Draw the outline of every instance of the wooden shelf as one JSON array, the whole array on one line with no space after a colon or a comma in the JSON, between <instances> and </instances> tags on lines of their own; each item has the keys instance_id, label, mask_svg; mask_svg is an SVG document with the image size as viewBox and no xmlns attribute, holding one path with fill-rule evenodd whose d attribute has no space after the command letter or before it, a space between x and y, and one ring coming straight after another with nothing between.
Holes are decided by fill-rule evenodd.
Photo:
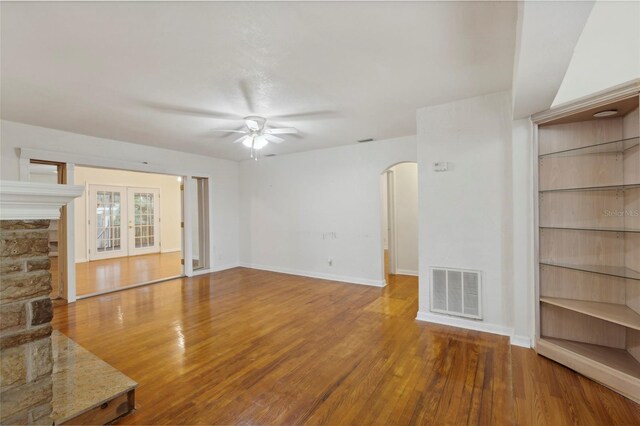
<instances>
[{"instance_id":1,"label":"wooden shelf","mask_svg":"<svg viewBox=\"0 0 640 426\"><path fill-rule=\"evenodd\" d=\"M570 156L583 155L593 155L611 153L623 153L627 150L639 145L640 138L635 137L626 139L602 143L569 149L543 154L538 157L541 159L552 157Z\"/></svg>"},{"instance_id":2,"label":"wooden shelf","mask_svg":"<svg viewBox=\"0 0 640 426\"><path fill-rule=\"evenodd\" d=\"M640 188L640 183L635 183L631 184L610 185L598 186L574 187L548 189L539 191L540 193L553 192L566 192L573 191L571 192L580 191L624 191L633 189Z\"/></svg>"},{"instance_id":3,"label":"wooden shelf","mask_svg":"<svg viewBox=\"0 0 640 426\"><path fill-rule=\"evenodd\" d=\"M543 346L551 345L589 359L590 362L601 364L601 365L615 370L636 380L640 380L640 363L627 352L626 350L584 343L561 339L547 337L543 337L537 342Z\"/></svg>"},{"instance_id":4,"label":"wooden shelf","mask_svg":"<svg viewBox=\"0 0 640 426\"><path fill-rule=\"evenodd\" d=\"M569 269L606 275L636 280L640 280L640 272L625 267L601 265L571 264L551 262L542 259L539 264L543 265L552 266Z\"/></svg>"},{"instance_id":5,"label":"wooden shelf","mask_svg":"<svg viewBox=\"0 0 640 426\"><path fill-rule=\"evenodd\" d=\"M587 231L610 232L615 232L636 233L640 233L640 229L615 228L601 228L579 227L572 227L550 226L540 226L540 229L557 229L566 230Z\"/></svg>"},{"instance_id":6,"label":"wooden shelf","mask_svg":"<svg viewBox=\"0 0 640 426\"><path fill-rule=\"evenodd\" d=\"M547 297L540 297L540 302L556 306L590 316L638 330L640 330L640 314L636 313L626 305L579 300Z\"/></svg>"}]
</instances>

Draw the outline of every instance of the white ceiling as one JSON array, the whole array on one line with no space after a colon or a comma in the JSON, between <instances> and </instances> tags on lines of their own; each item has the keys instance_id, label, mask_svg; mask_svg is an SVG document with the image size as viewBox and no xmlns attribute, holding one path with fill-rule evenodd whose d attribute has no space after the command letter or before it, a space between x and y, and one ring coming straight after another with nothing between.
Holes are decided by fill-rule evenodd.
<instances>
[{"instance_id":1,"label":"white ceiling","mask_svg":"<svg viewBox=\"0 0 640 426\"><path fill-rule=\"evenodd\" d=\"M275 118L267 125L296 126L302 135L288 138L284 144L267 146L264 152L281 154L352 143L365 138L381 139L415 134L415 111L420 107L511 88L513 65L516 13L516 2L440 2L418 3L392 2L213 3L195 2L122 2L2 3L1 8L1 118L78 133L238 160L248 157L248 150L232 142L235 136L212 133L211 129L239 128L243 122L227 118L254 114Z\"/></svg>"},{"instance_id":2,"label":"white ceiling","mask_svg":"<svg viewBox=\"0 0 640 426\"><path fill-rule=\"evenodd\" d=\"M513 115L515 119L525 118L550 107L562 83L574 51L595 1L573 1L539 2L518 2L518 34L515 58L514 80L512 89L513 101Z\"/></svg>"},{"instance_id":3,"label":"white ceiling","mask_svg":"<svg viewBox=\"0 0 640 426\"><path fill-rule=\"evenodd\" d=\"M596 1L580 37L575 47L574 52L558 91L553 102L554 106L601 91L632 80L640 78L640 2L636 1L625 2L615 1Z\"/></svg>"}]
</instances>

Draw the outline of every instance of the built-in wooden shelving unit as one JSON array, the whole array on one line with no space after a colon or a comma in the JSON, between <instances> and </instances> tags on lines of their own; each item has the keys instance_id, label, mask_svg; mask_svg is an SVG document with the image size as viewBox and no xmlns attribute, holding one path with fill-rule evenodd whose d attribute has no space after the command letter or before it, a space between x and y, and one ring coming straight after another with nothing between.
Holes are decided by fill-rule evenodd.
<instances>
[{"instance_id":1,"label":"built-in wooden shelving unit","mask_svg":"<svg viewBox=\"0 0 640 426\"><path fill-rule=\"evenodd\" d=\"M557 361L609 387L640 403L640 119L639 104L640 82L637 81L533 116L536 125L538 161L537 244L538 267L536 309L537 329L536 350L541 354ZM616 114L606 118L595 118L594 114L606 110L617 110Z\"/></svg>"}]
</instances>

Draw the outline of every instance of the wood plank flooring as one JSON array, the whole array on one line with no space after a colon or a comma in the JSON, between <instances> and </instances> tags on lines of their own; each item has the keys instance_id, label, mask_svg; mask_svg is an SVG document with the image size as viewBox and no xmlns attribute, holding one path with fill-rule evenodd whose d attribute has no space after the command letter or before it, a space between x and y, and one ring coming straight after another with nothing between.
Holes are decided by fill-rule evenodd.
<instances>
[{"instance_id":1,"label":"wood plank flooring","mask_svg":"<svg viewBox=\"0 0 640 426\"><path fill-rule=\"evenodd\" d=\"M76 291L78 296L83 296L115 290L146 282L182 275L181 252L171 252L106 259L80 263L76 263Z\"/></svg>"},{"instance_id":2,"label":"wood plank flooring","mask_svg":"<svg viewBox=\"0 0 640 426\"><path fill-rule=\"evenodd\" d=\"M91 298L56 307L52 325L141 384L137 391L137 413L120 420L124 424L475 424L640 424L640 406L579 375L528 350L509 346L508 338L416 321L417 301L417 277L391 276L387 288L377 288L240 268L188 279L180 279Z\"/></svg>"},{"instance_id":3,"label":"wood plank flooring","mask_svg":"<svg viewBox=\"0 0 640 426\"><path fill-rule=\"evenodd\" d=\"M512 346L513 384L516 419L517 424L564 425L572 424L587 425L640 425L640 406L603 386L557 363L538 355L532 350Z\"/></svg>"}]
</instances>

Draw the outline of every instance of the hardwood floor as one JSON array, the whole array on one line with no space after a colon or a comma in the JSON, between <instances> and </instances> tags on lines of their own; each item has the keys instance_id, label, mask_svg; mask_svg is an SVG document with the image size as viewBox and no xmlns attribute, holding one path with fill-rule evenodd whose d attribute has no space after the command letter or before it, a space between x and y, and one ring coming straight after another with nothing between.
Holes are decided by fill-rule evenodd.
<instances>
[{"instance_id":1,"label":"hardwood floor","mask_svg":"<svg viewBox=\"0 0 640 426\"><path fill-rule=\"evenodd\" d=\"M576 424L585 425L640 425L640 406L603 386L557 363L538 355L532 350L512 346L513 379L516 420L519 425L535 424L558 425Z\"/></svg>"},{"instance_id":2,"label":"hardwood floor","mask_svg":"<svg viewBox=\"0 0 640 426\"><path fill-rule=\"evenodd\" d=\"M386 289L238 268L209 275L171 281L91 298L55 308L53 326L138 382L136 413L121 420L122 424L424 424L640 424L640 406L579 375L528 350L509 346L508 338L416 321L417 301L417 277L392 276Z\"/></svg>"},{"instance_id":3,"label":"hardwood floor","mask_svg":"<svg viewBox=\"0 0 640 426\"><path fill-rule=\"evenodd\" d=\"M83 296L115 290L146 282L182 275L181 252L171 252L106 259L76 264L76 291L78 296Z\"/></svg>"}]
</instances>

